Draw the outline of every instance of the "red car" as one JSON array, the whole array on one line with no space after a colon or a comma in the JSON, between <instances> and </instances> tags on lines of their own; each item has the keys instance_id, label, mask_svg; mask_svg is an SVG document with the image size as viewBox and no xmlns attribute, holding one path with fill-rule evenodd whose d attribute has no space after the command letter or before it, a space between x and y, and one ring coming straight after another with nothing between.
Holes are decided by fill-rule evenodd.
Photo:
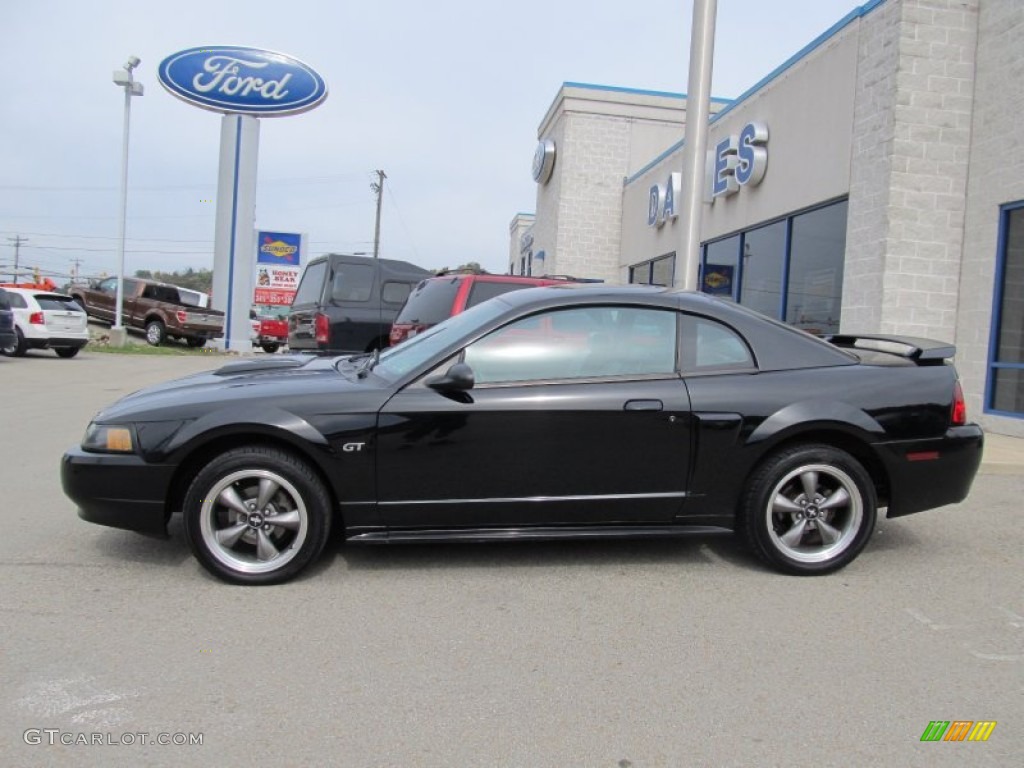
<instances>
[{"instance_id":1,"label":"red car","mask_svg":"<svg viewBox=\"0 0 1024 768\"><path fill-rule=\"evenodd\" d=\"M256 313L254 309L250 314L250 319L252 327L252 333L251 337L253 345L261 347L268 355L274 353L283 345L288 343L288 323L286 319Z\"/></svg>"},{"instance_id":2,"label":"red car","mask_svg":"<svg viewBox=\"0 0 1024 768\"><path fill-rule=\"evenodd\" d=\"M569 278L535 277L489 274L452 274L425 279L417 285L398 314L390 332L390 346L395 345L454 315L491 298L512 291L527 288L564 283Z\"/></svg>"}]
</instances>

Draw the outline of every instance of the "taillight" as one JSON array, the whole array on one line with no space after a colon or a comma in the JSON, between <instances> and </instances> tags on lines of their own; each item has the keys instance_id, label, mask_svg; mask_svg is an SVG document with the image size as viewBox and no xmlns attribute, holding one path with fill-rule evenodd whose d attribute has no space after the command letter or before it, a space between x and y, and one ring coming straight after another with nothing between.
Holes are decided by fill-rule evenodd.
<instances>
[{"instance_id":1,"label":"taillight","mask_svg":"<svg viewBox=\"0 0 1024 768\"><path fill-rule=\"evenodd\" d=\"M327 344L329 341L329 322L328 317L324 314L318 313L315 317L315 341L318 343L322 343Z\"/></svg>"},{"instance_id":2,"label":"taillight","mask_svg":"<svg viewBox=\"0 0 1024 768\"><path fill-rule=\"evenodd\" d=\"M183 310L179 310L175 313L177 319L179 323L184 324L187 322L188 316L187 312Z\"/></svg>"},{"instance_id":3,"label":"taillight","mask_svg":"<svg viewBox=\"0 0 1024 768\"><path fill-rule=\"evenodd\" d=\"M35 325L45 325L44 313L40 311L29 314L29 323Z\"/></svg>"},{"instance_id":4,"label":"taillight","mask_svg":"<svg viewBox=\"0 0 1024 768\"><path fill-rule=\"evenodd\" d=\"M967 423L966 404L960 383L955 381L953 402L951 410L951 426L962 426Z\"/></svg>"}]
</instances>

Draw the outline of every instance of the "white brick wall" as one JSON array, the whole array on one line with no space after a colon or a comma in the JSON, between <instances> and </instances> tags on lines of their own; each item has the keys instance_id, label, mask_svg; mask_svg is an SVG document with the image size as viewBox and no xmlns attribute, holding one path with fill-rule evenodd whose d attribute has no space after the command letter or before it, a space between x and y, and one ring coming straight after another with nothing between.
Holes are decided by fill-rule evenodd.
<instances>
[{"instance_id":1,"label":"white brick wall","mask_svg":"<svg viewBox=\"0 0 1024 768\"><path fill-rule=\"evenodd\" d=\"M978 0L891 0L866 18L862 28L855 118L842 328L848 331L873 331L954 340L956 331L969 148Z\"/></svg>"},{"instance_id":2,"label":"white brick wall","mask_svg":"<svg viewBox=\"0 0 1024 768\"><path fill-rule=\"evenodd\" d=\"M982 414L992 311L1000 205L1024 200L1024 139L1019 128L1024 109L1024 6L1020 0L982 0L979 15L974 110L971 126L970 169L964 227L964 250L960 280L960 301L956 341L958 349L957 365L967 394L969 415L993 431L1024 437L1024 420Z\"/></svg>"}]
</instances>

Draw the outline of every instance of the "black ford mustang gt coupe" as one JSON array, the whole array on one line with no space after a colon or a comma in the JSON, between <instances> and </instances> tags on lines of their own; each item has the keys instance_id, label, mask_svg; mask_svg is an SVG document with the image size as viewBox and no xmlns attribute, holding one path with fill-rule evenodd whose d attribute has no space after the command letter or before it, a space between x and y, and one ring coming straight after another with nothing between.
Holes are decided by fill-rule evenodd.
<instances>
[{"instance_id":1,"label":"black ford mustang gt coupe","mask_svg":"<svg viewBox=\"0 0 1024 768\"><path fill-rule=\"evenodd\" d=\"M318 557L333 526L341 525L348 542L478 541L675 535L734 530L771 566L792 574L822 574L847 565L865 548L881 507L892 518L964 500L980 463L984 433L967 421L950 345L922 339L847 335L821 339L711 296L657 288L571 285L523 290L492 299L380 354L328 359L298 357L240 362L136 392L97 414L80 445L62 458L63 488L89 522L161 534L172 512L181 511L189 545L204 568L228 582L271 584L292 578Z\"/></svg>"}]
</instances>

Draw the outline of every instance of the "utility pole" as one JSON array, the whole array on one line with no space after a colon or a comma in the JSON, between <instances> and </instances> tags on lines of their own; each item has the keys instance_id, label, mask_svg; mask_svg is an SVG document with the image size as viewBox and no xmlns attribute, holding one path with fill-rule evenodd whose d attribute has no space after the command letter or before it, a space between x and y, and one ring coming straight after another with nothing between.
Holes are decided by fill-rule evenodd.
<instances>
[{"instance_id":1,"label":"utility pole","mask_svg":"<svg viewBox=\"0 0 1024 768\"><path fill-rule=\"evenodd\" d=\"M383 170L375 170L378 177L378 181L371 184L371 189L377 194L376 211L376 218L374 244L373 256L375 260L379 257L380 226L382 199L383 192L386 175Z\"/></svg>"},{"instance_id":2,"label":"utility pole","mask_svg":"<svg viewBox=\"0 0 1024 768\"><path fill-rule=\"evenodd\" d=\"M72 283L76 283L78 279L80 266L82 262L81 258L76 258L71 260L73 267L71 275L71 279Z\"/></svg>"},{"instance_id":3,"label":"utility pole","mask_svg":"<svg viewBox=\"0 0 1024 768\"><path fill-rule=\"evenodd\" d=\"M23 238L19 235L6 238L13 243L15 248L14 263L12 282L17 283L19 256L19 249L21 244L28 242L28 238Z\"/></svg>"}]
</instances>

